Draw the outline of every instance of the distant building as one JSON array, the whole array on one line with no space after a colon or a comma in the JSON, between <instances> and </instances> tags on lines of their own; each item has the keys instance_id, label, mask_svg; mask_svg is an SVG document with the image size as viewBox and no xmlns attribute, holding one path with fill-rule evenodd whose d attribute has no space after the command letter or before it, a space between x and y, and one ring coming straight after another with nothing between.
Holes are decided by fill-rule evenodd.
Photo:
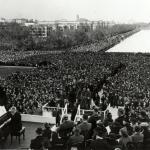
<instances>
[{"instance_id":1,"label":"distant building","mask_svg":"<svg viewBox=\"0 0 150 150\"><path fill-rule=\"evenodd\" d=\"M5 21L5 18L0 18L0 23L5 23L6 19Z\"/></svg>"},{"instance_id":2,"label":"distant building","mask_svg":"<svg viewBox=\"0 0 150 150\"><path fill-rule=\"evenodd\" d=\"M16 19L12 19L12 23L13 22L20 24L25 25L26 22L28 22L28 19L20 18L22 19L18 18L20 19L17 18Z\"/></svg>"},{"instance_id":3,"label":"distant building","mask_svg":"<svg viewBox=\"0 0 150 150\"><path fill-rule=\"evenodd\" d=\"M94 30L98 27L100 26L100 27L104 28L112 26L116 23L112 22L104 21L100 20L96 21L91 21L85 18L80 18L78 14L75 21L62 20L50 21L39 21L31 19L29 20L24 18L18 19L18 18L10 20L2 18L0 19L0 23L3 22L3 23L10 22L14 22L22 25L28 27L30 27L32 36L45 37L47 37L51 31L55 30L59 30L63 31L68 30L75 30L80 28L81 27L88 27L89 30Z\"/></svg>"}]
</instances>

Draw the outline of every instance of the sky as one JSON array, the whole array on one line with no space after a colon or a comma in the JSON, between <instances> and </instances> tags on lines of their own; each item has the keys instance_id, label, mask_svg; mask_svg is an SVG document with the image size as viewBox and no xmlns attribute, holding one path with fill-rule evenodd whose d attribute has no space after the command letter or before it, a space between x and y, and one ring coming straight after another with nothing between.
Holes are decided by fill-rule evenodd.
<instances>
[{"instance_id":1,"label":"sky","mask_svg":"<svg viewBox=\"0 0 150 150\"><path fill-rule=\"evenodd\" d=\"M103 20L107 21L124 22L124 23L129 22L150 22L150 0L0 0L0 18L5 18L9 19L16 18L24 18L41 20L50 21L62 19L73 20L75 20L78 13L81 18L86 18L90 20Z\"/></svg>"}]
</instances>

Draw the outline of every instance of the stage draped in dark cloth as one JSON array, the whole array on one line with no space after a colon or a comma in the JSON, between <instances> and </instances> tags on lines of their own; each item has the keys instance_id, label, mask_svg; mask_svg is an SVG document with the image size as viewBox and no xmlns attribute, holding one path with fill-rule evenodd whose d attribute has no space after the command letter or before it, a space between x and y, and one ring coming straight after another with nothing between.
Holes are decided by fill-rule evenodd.
<instances>
[{"instance_id":1,"label":"stage draped in dark cloth","mask_svg":"<svg viewBox=\"0 0 150 150\"><path fill-rule=\"evenodd\" d=\"M6 93L2 87L0 85L0 106L5 106L6 108L8 100L7 99Z\"/></svg>"}]
</instances>

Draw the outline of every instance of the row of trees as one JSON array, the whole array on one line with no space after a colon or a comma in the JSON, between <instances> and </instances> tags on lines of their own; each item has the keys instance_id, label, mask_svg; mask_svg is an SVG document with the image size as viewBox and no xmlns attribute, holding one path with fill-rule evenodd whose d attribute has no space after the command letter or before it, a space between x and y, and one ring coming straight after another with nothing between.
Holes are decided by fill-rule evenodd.
<instances>
[{"instance_id":1,"label":"row of trees","mask_svg":"<svg viewBox=\"0 0 150 150\"><path fill-rule=\"evenodd\" d=\"M50 32L46 38L44 38L36 36L33 37L31 34L31 29L30 27L20 26L19 24L15 23L8 23L4 25L0 25L0 50L50 50L65 49L73 46L77 46L83 44L91 43L99 41L105 40L110 37L113 36L124 33L134 30L137 27L133 25L123 25L125 24L120 25L116 25L109 27L105 27L97 26L96 30L91 30L89 26L87 24L86 26L82 25L77 29L75 30L70 30L68 29L64 31L57 29Z\"/></svg>"}]
</instances>

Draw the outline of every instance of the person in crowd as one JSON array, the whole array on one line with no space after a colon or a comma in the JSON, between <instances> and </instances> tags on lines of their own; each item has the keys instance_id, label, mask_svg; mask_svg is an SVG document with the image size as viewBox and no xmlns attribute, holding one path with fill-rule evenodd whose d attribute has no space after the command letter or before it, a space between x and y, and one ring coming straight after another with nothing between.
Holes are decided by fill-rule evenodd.
<instances>
[{"instance_id":1,"label":"person in crowd","mask_svg":"<svg viewBox=\"0 0 150 150\"><path fill-rule=\"evenodd\" d=\"M100 97L97 92L93 91L93 100L95 104L95 105L99 107L100 101Z\"/></svg>"},{"instance_id":2,"label":"person in crowd","mask_svg":"<svg viewBox=\"0 0 150 150\"><path fill-rule=\"evenodd\" d=\"M106 116L104 120L104 126L106 127L112 124L113 123L112 114L109 112Z\"/></svg>"},{"instance_id":3,"label":"person in crowd","mask_svg":"<svg viewBox=\"0 0 150 150\"><path fill-rule=\"evenodd\" d=\"M99 127L98 127L94 129L95 135L96 136L94 141L91 142L90 147L91 150L100 150L98 149L105 150L112 150L112 148L111 147L103 137L103 133Z\"/></svg>"},{"instance_id":4,"label":"person in crowd","mask_svg":"<svg viewBox=\"0 0 150 150\"><path fill-rule=\"evenodd\" d=\"M30 147L31 149L38 150L43 150L44 148L44 142L42 134L43 132L42 128L37 128L36 130L36 134L37 134L36 138L31 140Z\"/></svg>"},{"instance_id":5,"label":"person in crowd","mask_svg":"<svg viewBox=\"0 0 150 150\"><path fill-rule=\"evenodd\" d=\"M62 125L61 123L57 130L57 132L58 132L60 137L66 139L64 140L68 139L68 138L70 135L74 126L75 126L74 122L68 119L68 115L64 115L62 122Z\"/></svg>"},{"instance_id":6,"label":"person in crowd","mask_svg":"<svg viewBox=\"0 0 150 150\"><path fill-rule=\"evenodd\" d=\"M109 144L109 146L110 144L113 150L116 148L121 148L117 140L118 136L115 135L117 134L111 133L106 137L106 139Z\"/></svg>"},{"instance_id":7,"label":"person in crowd","mask_svg":"<svg viewBox=\"0 0 150 150\"><path fill-rule=\"evenodd\" d=\"M52 132L50 128L50 124L49 123L45 123L44 125L45 129L44 128L42 135L45 149L46 148L51 148L52 146L50 142L50 141L52 137Z\"/></svg>"},{"instance_id":8,"label":"person in crowd","mask_svg":"<svg viewBox=\"0 0 150 150\"><path fill-rule=\"evenodd\" d=\"M10 109L11 117L10 126L10 130L11 134L16 135L17 135L20 130L22 129L22 125L21 116L19 112L18 113L16 107L12 106Z\"/></svg>"},{"instance_id":9,"label":"person in crowd","mask_svg":"<svg viewBox=\"0 0 150 150\"><path fill-rule=\"evenodd\" d=\"M145 150L149 150L150 146L150 135L149 124L145 122L141 123L140 125L143 131L142 132L144 136L143 143L143 149Z\"/></svg>"},{"instance_id":10,"label":"person in crowd","mask_svg":"<svg viewBox=\"0 0 150 150\"><path fill-rule=\"evenodd\" d=\"M59 126L60 125L61 115L61 111L58 103L56 110L56 126Z\"/></svg>"},{"instance_id":11,"label":"person in crowd","mask_svg":"<svg viewBox=\"0 0 150 150\"><path fill-rule=\"evenodd\" d=\"M135 131L135 127L139 125L138 124L136 116L134 117L136 118L132 118L132 115L130 118L130 122L132 129L133 127L133 133Z\"/></svg>"},{"instance_id":12,"label":"person in crowd","mask_svg":"<svg viewBox=\"0 0 150 150\"><path fill-rule=\"evenodd\" d=\"M76 101L77 96L76 98L77 94L77 90L75 85L74 84L71 90L68 95L68 99L70 103L69 104L70 109L74 108L74 103L75 105Z\"/></svg>"},{"instance_id":13,"label":"person in crowd","mask_svg":"<svg viewBox=\"0 0 150 150\"><path fill-rule=\"evenodd\" d=\"M114 121L117 122L123 127L123 122L125 118L124 115L124 110L121 108L119 108L118 111L118 118Z\"/></svg>"},{"instance_id":14,"label":"person in crowd","mask_svg":"<svg viewBox=\"0 0 150 150\"><path fill-rule=\"evenodd\" d=\"M78 126L78 128L80 129L82 136L83 134L85 139L86 139L90 138L90 134L92 126L92 124L90 123L88 123L88 115L84 114L83 116L83 120Z\"/></svg>"},{"instance_id":15,"label":"person in crowd","mask_svg":"<svg viewBox=\"0 0 150 150\"><path fill-rule=\"evenodd\" d=\"M71 120L74 121L77 111L77 107L78 109L77 104L78 103L74 103L74 105L72 106L74 106L71 111Z\"/></svg>"},{"instance_id":16,"label":"person in crowd","mask_svg":"<svg viewBox=\"0 0 150 150\"><path fill-rule=\"evenodd\" d=\"M99 112L97 108L95 108L92 115L89 117L88 122L91 123L92 127L91 128L92 132L90 133L93 134L93 130L97 127L97 121L100 119Z\"/></svg>"},{"instance_id":17,"label":"person in crowd","mask_svg":"<svg viewBox=\"0 0 150 150\"><path fill-rule=\"evenodd\" d=\"M109 132L112 133L116 134L117 137L119 134L119 132L122 127L119 122L113 122L110 126L111 131Z\"/></svg>"},{"instance_id":18,"label":"person in crowd","mask_svg":"<svg viewBox=\"0 0 150 150\"><path fill-rule=\"evenodd\" d=\"M143 143L144 135L143 134L140 126L136 126L135 129L135 130L131 137L132 138L132 142L137 144L138 143Z\"/></svg>"},{"instance_id":19,"label":"person in crowd","mask_svg":"<svg viewBox=\"0 0 150 150\"><path fill-rule=\"evenodd\" d=\"M67 142L67 144L69 147L76 144L81 143L84 141L84 136L80 134L80 129L77 127L76 126L73 130L74 135L73 133L72 137L71 135Z\"/></svg>"},{"instance_id":20,"label":"person in crowd","mask_svg":"<svg viewBox=\"0 0 150 150\"><path fill-rule=\"evenodd\" d=\"M128 134L127 130L124 128L120 129L120 132L119 133L121 137L119 139L119 144L121 145L121 149L123 150L127 150L127 144L130 142L132 142L132 139Z\"/></svg>"},{"instance_id":21,"label":"person in crowd","mask_svg":"<svg viewBox=\"0 0 150 150\"><path fill-rule=\"evenodd\" d=\"M105 137L108 136L108 132L107 132L107 129L105 127L102 121L100 120L97 121L97 127L102 131L103 134L103 137ZM92 137L95 138L95 135L93 134L93 136ZM94 132L94 133L96 133Z\"/></svg>"},{"instance_id":22,"label":"person in crowd","mask_svg":"<svg viewBox=\"0 0 150 150\"><path fill-rule=\"evenodd\" d=\"M91 99L91 93L89 88L84 87L81 93L81 108L86 109L90 109Z\"/></svg>"},{"instance_id":23,"label":"person in crowd","mask_svg":"<svg viewBox=\"0 0 150 150\"><path fill-rule=\"evenodd\" d=\"M128 120L123 120L123 123L124 127L122 128L125 128L130 136L131 136L133 132L133 128Z\"/></svg>"},{"instance_id":24,"label":"person in crowd","mask_svg":"<svg viewBox=\"0 0 150 150\"><path fill-rule=\"evenodd\" d=\"M50 140L52 131L51 132L50 125L49 123L45 123L44 125L45 129L43 131L42 135L43 137L48 139L49 140Z\"/></svg>"},{"instance_id":25,"label":"person in crowd","mask_svg":"<svg viewBox=\"0 0 150 150\"><path fill-rule=\"evenodd\" d=\"M141 123L144 122L149 122L150 121L145 111L141 111L139 118L139 120Z\"/></svg>"}]
</instances>

